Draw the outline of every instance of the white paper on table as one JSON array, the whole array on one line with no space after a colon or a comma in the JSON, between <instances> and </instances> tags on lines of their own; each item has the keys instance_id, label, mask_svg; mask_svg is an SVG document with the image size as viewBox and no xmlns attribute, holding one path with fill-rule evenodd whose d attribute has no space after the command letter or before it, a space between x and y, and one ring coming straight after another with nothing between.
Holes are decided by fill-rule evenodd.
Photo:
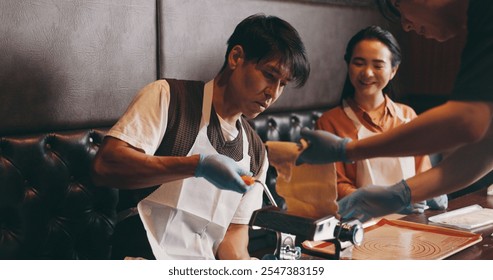
<instances>
[{"instance_id":1,"label":"white paper on table","mask_svg":"<svg viewBox=\"0 0 493 280\"><path fill-rule=\"evenodd\" d=\"M434 223L446 226L461 228L470 230L488 225L493 224L493 209L484 208L476 204L441 214L433 216L428 218L429 221Z\"/></svg>"}]
</instances>

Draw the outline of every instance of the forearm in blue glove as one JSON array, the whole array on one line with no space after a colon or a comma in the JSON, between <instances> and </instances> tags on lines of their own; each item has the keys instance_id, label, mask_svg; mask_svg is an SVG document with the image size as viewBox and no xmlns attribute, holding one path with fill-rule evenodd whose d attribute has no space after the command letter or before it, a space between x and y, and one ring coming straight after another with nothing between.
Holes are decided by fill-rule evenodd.
<instances>
[{"instance_id":1,"label":"forearm in blue glove","mask_svg":"<svg viewBox=\"0 0 493 280\"><path fill-rule=\"evenodd\" d=\"M390 187L378 186L370 186L358 189L350 195L345 197L338 202L339 210L342 220L353 218L359 219L362 223L374 217L379 217L393 213L396 213L402 210L410 204L411 200L411 192L406 182L403 179L402 181Z\"/></svg>"},{"instance_id":2,"label":"forearm in blue glove","mask_svg":"<svg viewBox=\"0 0 493 280\"><path fill-rule=\"evenodd\" d=\"M243 175L247 175L251 176L251 173L240 168L234 160L226 156L220 154L206 155L200 155L199 163L195 171L195 177L203 177L220 189L236 191L236 192L243 193L247 191L248 187L240 176Z\"/></svg>"},{"instance_id":3,"label":"forearm in blue glove","mask_svg":"<svg viewBox=\"0 0 493 280\"><path fill-rule=\"evenodd\" d=\"M315 164L322 164L343 161L347 162L346 155L346 144L352 140L349 138L342 138L334 134L321 130L310 130L304 127L301 131L301 137L309 142L309 146L299 156L296 162L297 165L304 163Z\"/></svg>"}]
</instances>

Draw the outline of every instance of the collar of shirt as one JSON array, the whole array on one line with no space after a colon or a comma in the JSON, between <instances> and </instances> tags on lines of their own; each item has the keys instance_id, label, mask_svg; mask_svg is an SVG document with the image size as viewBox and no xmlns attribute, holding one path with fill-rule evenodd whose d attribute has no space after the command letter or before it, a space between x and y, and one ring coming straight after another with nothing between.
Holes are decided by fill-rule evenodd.
<instances>
[{"instance_id":1,"label":"collar of shirt","mask_svg":"<svg viewBox=\"0 0 493 280\"><path fill-rule=\"evenodd\" d=\"M385 106L385 109L383 117L378 119L372 119L370 113L366 111L357 104L354 99L350 99L346 100L348 104L355 113L358 118L362 124L369 128L373 128L373 130L379 131L383 131L391 124L391 120L396 116L395 108L391 105L392 101L387 95L384 95L385 99L383 106Z\"/></svg>"}]
</instances>

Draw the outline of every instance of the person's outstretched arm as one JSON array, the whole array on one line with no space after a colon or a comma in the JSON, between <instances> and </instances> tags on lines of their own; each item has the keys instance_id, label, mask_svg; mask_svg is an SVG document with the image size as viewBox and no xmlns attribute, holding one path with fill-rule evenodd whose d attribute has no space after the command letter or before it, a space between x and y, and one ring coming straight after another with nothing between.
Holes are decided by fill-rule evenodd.
<instances>
[{"instance_id":1,"label":"person's outstretched arm","mask_svg":"<svg viewBox=\"0 0 493 280\"><path fill-rule=\"evenodd\" d=\"M92 167L92 178L94 183L98 185L123 189L135 189L148 187L158 185L172 181L193 177L202 177L204 178L219 188L244 193L248 188L244 181L239 177L242 175L251 175L250 172L239 167L234 160L226 156L218 154L206 155L193 155L186 157L178 157L158 156L148 155L125 142L113 137L106 137L94 160Z\"/></svg>"},{"instance_id":2,"label":"person's outstretched arm","mask_svg":"<svg viewBox=\"0 0 493 280\"><path fill-rule=\"evenodd\" d=\"M447 157L437 166L425 172L419 174L405 181L404 180L392 186L372 186L360 189L339 201L339 213L343 219L357 218L364 222L370 218L382 216L393 213L398 212L406 207L411 203L428 199L438 195L452 192L466 187L478 180L493 170L493 125L491 125L485 137L480 141L460 148L456 150Z\"/></svg>"},{"instance_id":3,"label":"person's outstretched arm","mask_svg":"<svg viewBox=\"0 0 493 280\"><path fill-rule=\"evenodd\" d=\"M483 177L488 173L493 170L493 122L484 138L478 142L459 148L446 157L435 167L427 171L408 179L407 182L411 190L412 197L412 201L418 201L426 199L442 194L447 194L461 189L470 185Z\"/></svg>"},{"instance_id":4,"label":"person's outstretched arm","mask_svg":"<svg viewBox=\"0 0 493 280\"><path fill-rule=\"evenodd\" d=\"M450 101L445 104L426 111L410 122L380 134L357 141L351 141L347 138L342 138L334 134L321 130L311 131L305 128L301 132L301 136L310 143L309 147L302 152L297 160L297 164L309 163L314 164L322 164L340 161L350 162L375 157L397 157L422 155L452 150L468 144L480 141L484 136L489 128L493 113L493 103L483 102L466 102Z\"/></svg>"},{"instance_id":5,"label":"person's outstretched arm","mask_svg":"<svg viewBox=\"0 0 493 280\"><path fill-rule=\"evenodd\" d=\"M186 178L193 177L199 161L199 155L188 157L161 157L149 155L121 140L111 137L106 137L101 146L93 162L92 169L92 177L95 184L99 185L124 189L135 189L158 185L163 183Z\"/></svg>"},{"instance_id":6,"label":"person's outstretched arm","mask_svg":"<svg viewBox=\"0 0 493 280\"><path fill-rule=\"evenodd\" d=\"M485 135L488 129L492 118L493 110L493 104L484 102L464 102L450 101L442 105L429 110L421 114L417 118L406 124L392 129L387 132L371 137L356 141L349 142L346 147L346 158L352 161L375 157L388 157L421 155L441 152L457 148L465 144L477 142Z\"/></svg>"}]
</instances>

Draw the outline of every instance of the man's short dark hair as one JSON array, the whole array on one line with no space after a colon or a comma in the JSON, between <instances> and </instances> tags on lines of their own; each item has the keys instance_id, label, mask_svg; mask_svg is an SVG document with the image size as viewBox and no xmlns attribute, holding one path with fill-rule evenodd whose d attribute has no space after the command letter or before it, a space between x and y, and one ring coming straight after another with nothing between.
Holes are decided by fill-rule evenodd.
<instances>
[{"instance_id":1,"label":"man's short dark hair","mask_svg":"<svg viewBox=\"0 0 493 280\"><path fill-rule=\"evenodd\" d=\"M392 22L396 22L396 23L400 22L401 15L398 9L392 4L391 0L375 0L377 6L381 14L388 20Z\"/></svg>"},{"instance_id":2,"label":"man's short dark hair","mask_svg":"<svg viewBox=\"0 0 493 280\"><path fill-rule=\"evenodd\" d=\"M226 68L228 55L234 46L239 45L243 48L246 60L258 62L265 61L272 59L280 59L280 63L289 69L290 78L296 82L296 87L300 87L304 85L309 77L310 67L307 57L304 45L297 31L287 22L275 16L267 16L263 14L256 14L248 17L238 24L233 33L227 42L228 46L225 58L225 62L221 71Z\"/></svg>"}]
</instances>

